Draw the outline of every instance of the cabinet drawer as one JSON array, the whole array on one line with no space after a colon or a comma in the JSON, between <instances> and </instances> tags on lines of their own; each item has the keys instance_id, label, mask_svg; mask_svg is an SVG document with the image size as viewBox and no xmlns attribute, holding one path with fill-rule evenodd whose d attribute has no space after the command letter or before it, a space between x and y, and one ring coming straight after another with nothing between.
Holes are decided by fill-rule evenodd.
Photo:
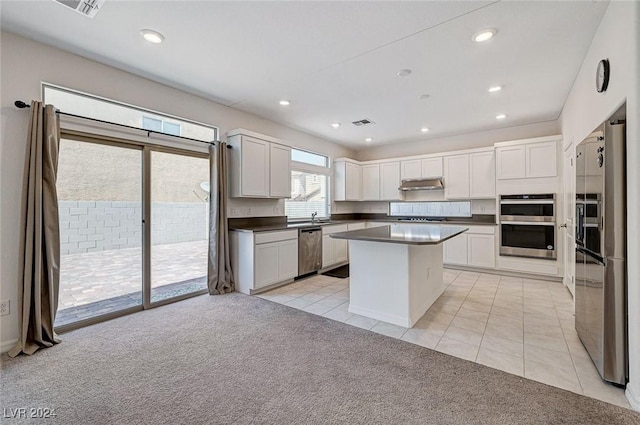
<instances>
[{"instance_id":1,"label":"cabinet drawer","mask_svg":"<svg viewBox=\"0 0 640 425\"><path fill-rule=\"evenodd\" d=\"M255 244L260 244L293 239L297 239L298 235L298 230L285 230L287 231L267 232L261 232L255 234Z\"/></svg>"},{"instance_id":2,"label":"cabinet drawer","mask_svg":"<svg viewBox=\"0 0 640 425\"><path fill-rule=\"evenodd\" d=\"M324 226L322 227L322 231L323 235L326 235L334 233L343 232L347 232L348 228L347 224L344 224L340 225L336 225Z\"/></svg>"},{"instance_id":3,"label":"cabinet drawer","mask_svg":"<svg viewBox=\"0 0 640 425\"><path fill-rule=\"evenodd\" d=\"M465 233L470 234L481 234L494 235L495 233L495 226L468 226L469 230Z\"/></svg>"}]
</instances>

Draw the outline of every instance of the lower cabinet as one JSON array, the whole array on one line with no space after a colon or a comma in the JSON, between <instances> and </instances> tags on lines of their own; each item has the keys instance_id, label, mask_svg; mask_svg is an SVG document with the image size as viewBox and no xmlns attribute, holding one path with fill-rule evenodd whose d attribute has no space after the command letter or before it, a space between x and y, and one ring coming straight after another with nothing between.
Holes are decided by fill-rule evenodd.
<instances>
[{"instance_id":1,"label":"lower cabinet","mask_svg":"<svg viewBox=\"0 0 640 425\"><path fill-rule=\"evenodd\" d=\"M445 242L444 243L444 263L454 265L466 265L475 267L492 268L496 268L495 251L496 253L495 236L495 226L469 226L468 231Z\"/></svg>"},{"instance_id":2,"label":"lower cabinet","mask_svg":"<svg viewBox=\"0 0 640 425\"><path fill-rule=\"evenodd\" d=\"M241 293L249 294L273 284L296 278L298 270L298 230L283 230L285 231L265 232L258 233L234 231L230 231L230 249L231 259L236 281L236 289Z\"/></svg>"},{"instance_id":3,"label":"lower cabinet","mask_svg":"<svg viewBox=\"0 0 640 425\"><path fill-rule=\"evenodd\" d=\"M329 234L348 231L348 227L345 223L340 225L328 225L322 227L323 237L323 256L322 269L336 264L347 262L348 258L347 247L348 247L347 240L337 239L331 238Z\"/></svg>"}]
</instances>

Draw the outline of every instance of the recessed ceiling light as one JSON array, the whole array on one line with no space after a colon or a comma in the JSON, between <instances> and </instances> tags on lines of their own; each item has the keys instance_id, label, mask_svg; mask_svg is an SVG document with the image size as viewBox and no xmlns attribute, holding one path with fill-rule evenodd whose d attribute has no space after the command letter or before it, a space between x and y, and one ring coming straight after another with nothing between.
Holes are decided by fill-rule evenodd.
<instances>
[{"instance_id":1,"label":"recessed ceiling light","mask_svg":"<svg viewBox=\"0 0 640 425\"><path fill-rule=\"evenodd\" d=\"M425 100L429 98L431 96L428 94L424 94L420 95L418 99L421 100Z\"/></svg>"},{"instance_id":2,"label":"recessed ceiling light","mask_svg":"<svg viewBox=\"0 0 640 425\"><path fill-rule=\"evenodd\" d=\"M500 120L505 119L507 115L505 114L500 114L496 116L496 119Z\"/></svg>"},{"instance_id":3,"label":"recessed ceiling light","mask_svg":"<svg viewBox=\"0 0 640 425\"><path fill-rule=\"evenodd\" d=\"M282 106L288 106L292 103L288 100L282 99L284 100L280 100L279 103Z\"/></svg>"},{"instance_id":4,"label":"recessed ceiling light","mask_svg":"<svg viewBox=\"0 0 640 425\"><path fill-rule=\"evenodd\" d=\"M336 128L340 127L341 124L337 122L333 123L330 125L334 128Z\"/></svg>"},{"instance_id":5,"label":"recessed ceiling light","mask_svg":"<svg viewBox=\"0 0 640 425\"><path fill-rule=\"evenodd\" d=\"M372 140L372 138L365 138L365 142L371 142Z\"/></svg>"},{"instance_id":6,"label":"recessed ceiling light","mask_svg":"<svg viewBox=\"0 0 640 425\"><path fill-rule=\"evenodd\" d=\"M496 92L501 91L502 87L503 86L493 86L488 89L489 92Z\"/></svg>"},{"instance_id":7,"label":"recessed ceiling light","mask_svg":"<svg viewBox=\"0 0 640 425\"><path fill-rule=\"evenodd\" d=\"M488 28L490 29L485 29L478 32L474 34L472 38L474 42L480 43L485 42L493 38L497 32L497 30L492 28Z\"/></svg>"},{"instance_id":8,"label":"recessed ceiling light","mask_svg":"<svg viewBox=\"0 0 640 425\"><path fill-rule=\"evenodd\" d=\"M144 39L149 42L155 44L159 44L163 42L164 40L164 36L160 33L156 31L149 29L141 29L140 32Z\"/></svg>"},{"instance_id":9,"label":"recessed ceiling light","mask_svg":"<svg viewBox=\"0 0 640 425\"><path fill-rule=\"evenodd\" d=\"M425 127L423 127L422 129L421 127L421 132L425 133L429 131L429 128Z\"/></svg>"},{"instance_id":10,"label":"recessed ceiling light","mask_svg":"<svg viewBox=\"0 0 640 425\"><path fill-rule=\"evenodd\" d=\"M402 69L396 74L401 77L405 77L411 74L413 72L409 69Z\"/></svg>"}]
</instances>

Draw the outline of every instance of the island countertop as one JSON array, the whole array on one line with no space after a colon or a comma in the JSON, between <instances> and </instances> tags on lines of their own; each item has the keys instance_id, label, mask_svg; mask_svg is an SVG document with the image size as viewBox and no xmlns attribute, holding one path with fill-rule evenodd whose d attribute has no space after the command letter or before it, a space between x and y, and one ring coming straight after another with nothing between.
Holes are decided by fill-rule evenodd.
<instances>
[{"instance_id":1,"label":"island countertop","mask_svg":"<svg viewBox=\"0 0 640 425\"><path fill-rule=\"evenodd\" d=\"M434 245L439 244L468 230L468 227L447 225L426 225L416 226L409 224L391 224L388 226L384 226L359 230L335 233L329 235L333 238L351 240L381 242L405 244L418 245Z\"/></svg>"}]
</instances>

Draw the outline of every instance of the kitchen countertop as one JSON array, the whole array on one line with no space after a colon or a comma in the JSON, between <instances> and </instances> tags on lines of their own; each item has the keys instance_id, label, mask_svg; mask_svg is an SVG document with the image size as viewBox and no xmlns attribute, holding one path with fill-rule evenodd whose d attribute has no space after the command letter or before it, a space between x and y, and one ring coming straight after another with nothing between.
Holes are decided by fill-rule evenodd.
<instances>
[{"instance_id":1,"label":"kitchen countertop","mask_svg":"<svg viewBox=\"0 0 640 425\"><path fill-rule=\"evenodd\" d=\"M398 223L385 226L330 234L331 238L361 241L367 241L393 243L416 245L437 245L468 230L468 228L463 226L441 225L428 225L416 226L412 224L405 223L399 224Z\"/></svg>"},{"instance_id":2,"label":"kitchen countertop","mask_svg":"<svg viewBox=\"0 0 640 425\"><path fill-rule=\"evenodd\" d=\"M342 220L333 220L326 222L317 222L313 224L309 222L291 223L283 223L260 225L251 225L237 226L231 225L230 230L246 232L261 232L298 229L308 227L313 227L344 224L356 223L368 221L372 221L380 223L387 222L391 225L396 224L414 225L419 224L427 226L448 225L463 225L486 226L495 226L496 223L485 222L461 219L450 219L441 221L423 222L401 221L395 218L384 218L386 219Z\"/></svg>"}]
</instances>

